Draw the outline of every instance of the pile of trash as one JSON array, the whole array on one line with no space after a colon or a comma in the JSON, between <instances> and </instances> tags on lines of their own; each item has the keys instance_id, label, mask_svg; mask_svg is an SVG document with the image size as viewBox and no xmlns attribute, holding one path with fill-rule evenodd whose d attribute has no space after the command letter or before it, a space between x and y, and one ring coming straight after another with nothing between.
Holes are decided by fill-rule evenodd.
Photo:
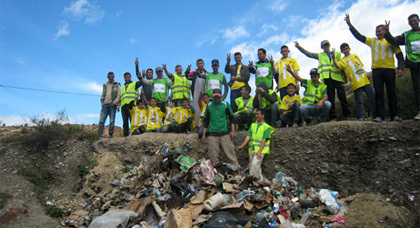
<instances>
[{"instance_id":1,"label":"pile of trash","mask_svg":"<svg viewBox=\"0 0 420 228\"><path fill-rule=\"evenodd\" d=\"M204 158L197 160L188 156L188 152L191 148L188 141L177 142L173 145L165 144L157 149L153 155L144 157L137 166L127 164L121 172L125 172L120 179L116 179L109 183L111 191L93 187L100 177L93 172L88 174L83 192L83 200L77 199L57 202L50 200L47 204L62 208L67 216L62 225L70 227L88 227L92 228L105 227L131 227L135 228L168 227L268 227L296 228L311 227L344 227L347 204L353 197L341 198L337 192L326 189L305 188L301 186L291 177L280 171L275 174L271 182L263 185L250 176L248 170L243 167L239 170L230 163L222 163L214 166L210 161Z\"/></svg>"}]
</instances>

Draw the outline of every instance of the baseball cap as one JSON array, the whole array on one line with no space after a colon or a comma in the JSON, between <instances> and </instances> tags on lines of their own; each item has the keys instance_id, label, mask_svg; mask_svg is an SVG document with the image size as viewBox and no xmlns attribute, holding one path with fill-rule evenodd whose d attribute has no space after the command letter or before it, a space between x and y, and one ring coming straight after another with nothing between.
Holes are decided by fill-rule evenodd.
<instances>
[{"instance_id":1,"label":"baseball cap","mask_svg":"<svg viewBox=\"0 0 420 228\"><path fill-rule=\"evenodd\" d=\"M213 59L211 63L212 67L214 65L219 65L219 61L217 59Z\"/></svg>"},{"instance_id":2,"label":"baseball cap","mask_svg":"<svg viewBox=\"0 0 420 228\"><path fill-rule=\"evenodd\" d=\"M213 92L212 96L214 97L217 96L222 96L221 91L220 89L214 89Z\"/></svg>"},{"instance_id":3,"label":"baseball cap","mask_svg":"<svg viewBox=\"0 0 420 228\"><path fill-rule=\"evenodd\" d=\"M155 71L157 72L158 71L163 71L162 67L156 67Z\"/></svg>"},{"instance_id":4,"label":"baseball cap","mask_svg":"<svg viewBox=\"0 0 420 228\"><path fill-rule=\"evenodd\" d=\"M321 49L324 45L329 44L330 44L328 40L324 40L322 41L321 42Z\"/></svg>"},{"instance_id":5,"label":"baseball cap","mask_svg":"<svg viewBox=\"0 0 420 228\"><path fill-rule=\"evenodd\" d=\"M315 74L319 75L318 69L316 68L312 68L310 71L310 75Z\"/></svg>"}]
</instances>

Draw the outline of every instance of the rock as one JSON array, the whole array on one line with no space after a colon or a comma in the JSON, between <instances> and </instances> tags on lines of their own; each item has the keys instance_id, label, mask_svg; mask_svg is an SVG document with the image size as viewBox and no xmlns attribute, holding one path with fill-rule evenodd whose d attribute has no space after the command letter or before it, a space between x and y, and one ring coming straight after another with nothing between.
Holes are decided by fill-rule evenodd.
<instances>
[{"instance_id":1,"label":"rock","mask_svg":"<svg viewBox=\"0 0 420 228\"><path fill-rule=\"evenodd\" d=\"M28 209L25 207L21 205L16 205L18 206L11 207L6 210L5 209L1 215L0 213L0 224L5 224L16 219L22 215L28 213Z\"/></svg>"}]
</instances>

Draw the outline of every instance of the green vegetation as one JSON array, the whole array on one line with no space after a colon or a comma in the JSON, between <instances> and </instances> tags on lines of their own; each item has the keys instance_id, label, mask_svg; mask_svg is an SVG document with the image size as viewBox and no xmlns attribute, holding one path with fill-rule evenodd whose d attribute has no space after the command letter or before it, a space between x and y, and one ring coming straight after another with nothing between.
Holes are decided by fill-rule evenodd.
<instances>
[{"instance_id":1,"label":"green vegetation","mask_svg":"<svg viewBox=\"0 0 420 228\"><path fill-rule=\"evenodd\" d=\"M0 208L1 210L4 206L6 202L10 197L11 199L11 195L6 193L0 193Z\"/></svg>"},{"instance_id":2,"label":"green vegetation","mask_svg":"<svg viewBox=\"0 0 420 228\"><path fill-rule=\"evenodd\" d=\"M80 165L77 167L79 171L79 175L82 177L88 174L89 174L89 169L90 171L89 167L82 165Z\"/></svg>"},{"instance_id":3,"label":"green vegetation","mask_svg":"<svg viewBox=\"0 0 420 228\"><path fill-rule=\"evenodd\" d=\"M68 117L64 110L57 112L55 120L50 120L45 118L41 118L37 116L31 117L31 121L34 126L34 131L30 133L24 138L23 142L30 146L32 148L37 151L42 151L48 148L50 142L57 140L66 140L74 138L80 140L96 141L99 137L95 132L86 130L83 125L72 125L68 123L69 121Z\"/></svg>"},{"instance_id":4,"label":"green vegetation","mask_svg":"<svg viewBox=\"0 0 420 228\"><path fill-rule=\"evenodd\" d=\"M64 213L63 209L59 208L55 206L48 206L46 209L46 215L57 218L61 217L65 214Z\"/></svg>"},{"instance_id":5,"label":"green vegetation","mask_svg":"<svg viewBox=\"0 0 420 228\"><path fill-rule=\"evenodd\" d=\"M12 134L8 134L0 138L0 142L5 144L8 143L19 142L23 140L24 138L22 134L16 133L10 133Z\"/></svg>"},{"instance_id":6,"label":"green vegetation","mask_svg":"<svg viewBox=\"0 0 420 228\"><path fill-rule=\"evenodd\" d=\"M99 164L97 160L93 160L90 162L90 166L95 167L93 166L98 166Z\"/></svg>"}]
</instances>

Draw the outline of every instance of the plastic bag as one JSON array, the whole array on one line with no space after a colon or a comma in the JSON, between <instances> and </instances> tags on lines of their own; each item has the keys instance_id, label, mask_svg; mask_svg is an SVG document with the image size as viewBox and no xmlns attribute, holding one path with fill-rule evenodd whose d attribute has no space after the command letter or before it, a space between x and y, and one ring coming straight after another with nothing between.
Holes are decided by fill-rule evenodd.
<instances>
[{"instance_id":1,"label":"plastic bag","mask_svg":"<svg viewBox=\"0 0 420 228\"><path fill-rule=\"evenodd\" d=\"M89 228L116 228L120 226L121 224L121 227L126 227L130 217L134 217L138 216L135 212L131 211L123 210L111 210L100 216L95 218L89 226Z\"/></svg>"}]
</instances>

